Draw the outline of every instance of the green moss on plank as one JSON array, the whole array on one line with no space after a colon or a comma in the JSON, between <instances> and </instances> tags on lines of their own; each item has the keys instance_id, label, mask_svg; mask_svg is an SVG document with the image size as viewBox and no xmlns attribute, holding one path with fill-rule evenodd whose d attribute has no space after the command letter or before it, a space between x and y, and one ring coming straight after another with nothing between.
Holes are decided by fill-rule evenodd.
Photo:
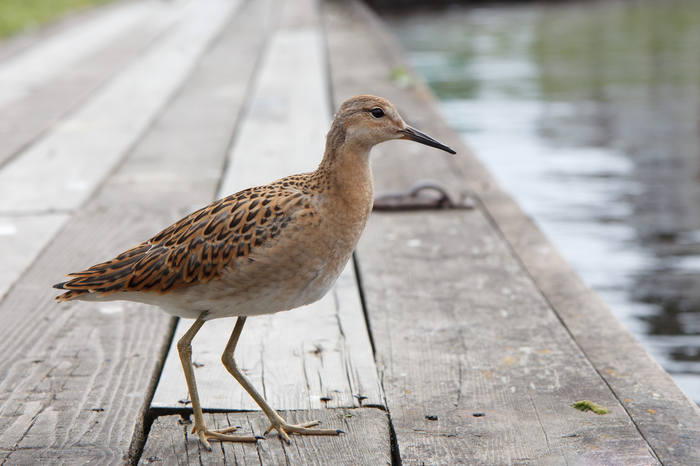
<instances>
[{"instance_id":1,"label":"green moss on plank","mask_svg":"<svg viewBox=\"0 0 700 466\"><path fill-rule=\"evenodd\" d=\"M599 405L589 400L580 400L571 405L571 406L583 412L588 411L592 411L600 415L609 414L610 410Z\"/></svg>"}]
</instances>

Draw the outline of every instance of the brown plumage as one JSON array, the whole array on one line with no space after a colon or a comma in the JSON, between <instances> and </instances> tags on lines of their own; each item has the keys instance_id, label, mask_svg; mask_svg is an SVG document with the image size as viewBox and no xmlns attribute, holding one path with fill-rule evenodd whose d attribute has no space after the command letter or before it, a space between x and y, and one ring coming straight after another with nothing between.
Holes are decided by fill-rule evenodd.
<instances>
[{"instance_id":1,"label":"brown plumage","mask_svg":"<svg viewBox=\"0 0 700 466\"><path fill-rule=\"evenodd\" d=\"M342 103L328 133L324 157L316 171L287 177L267 185L247 189L215 202L191 214L144 242L108 261L69 275L70 279L54 286L67 292L55 298L61 302L73 300L104 301L121 299L153 304L174 315L198 319L178 344L195 417L194 430L208 449L210 437L225 441L256 441L257 438L225 435L233 429L212 432L204 423L191 362L191 340L205 321L219 317L240 316L221 360L228 370L257 402L270 419L271 425L288 442L288 432L316 435L338 435L336 430L308 428L316 424L290 425L271 408L237 367L233 358L234 349L247 316L279 312L315 302L326 294L346 265L362 233L373 205L373 184L369 161L370 150L375 144L394 139L408 139L454 153L451 149L405 124L392 104L384 99L372 96L356 96Z\"/></svg>"},{"instance_id":2,"label":"brown plumage","mask_svg":"<svg viewBox=\"0 0 700 466\"><path fill-rule=\"evenodd\" d=\"M300 215L315 216L307 195L291 176L264 187L250 188L217 201L187 216L146 241L132 248L109 261L95 265L84 271L70 274L73 279L55 286L70 291L56 298L62 302L78 298L89 293L96 293L96 298L105 298L117 292L153 292L158 295L219 278L228 270L248 260L253 261L267 243L282 234L299 211L307 210Z\"/></svg>"}]
</instances>

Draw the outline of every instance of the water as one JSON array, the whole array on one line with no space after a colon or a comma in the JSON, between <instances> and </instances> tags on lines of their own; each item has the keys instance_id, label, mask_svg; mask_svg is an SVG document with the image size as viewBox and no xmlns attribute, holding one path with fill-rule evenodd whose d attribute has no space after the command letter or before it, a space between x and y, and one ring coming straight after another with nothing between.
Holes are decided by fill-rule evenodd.
<instances>
[{"instance_id":1,"label":"water","mask_svg":"<svg viewBox=\"0 0 700 466\"><path fill-rule=\"evenodd\" d=\"M400 16L384 15L387 22L407 50L411 65L424 77L440 99L443 113L500 182L579 272L696 403L700 401L700 2L671 0L649 1L577 2L465 7Z\"/></svg>"}]
</instances>

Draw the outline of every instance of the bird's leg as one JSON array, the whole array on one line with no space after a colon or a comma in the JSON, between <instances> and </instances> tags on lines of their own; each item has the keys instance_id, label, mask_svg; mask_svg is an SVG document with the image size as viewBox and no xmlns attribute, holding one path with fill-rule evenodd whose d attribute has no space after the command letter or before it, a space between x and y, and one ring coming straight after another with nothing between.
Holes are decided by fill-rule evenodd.
<instances>
[{"instance_id":1,"label":"bird's leg","mask_svg":"<svg viewBox=\"0 0 700 466\"><path fill-rule=\"evenodd\" d=\"M272 429L276 429L280 435L287 443L292 443L287 433L295 433L305 435L337 435L343 432L333 429L310 429L309 427L318 425L319 421L313 421L297 425L288 424L277 412L272 409L263 397L255 388L238 367L234 359L234 351L246 320L245 315L237 318L236 324L222 357L223 364L231 374L257 403L270 420L271 425L264 434L267 435Z\"/></svg>"},{"instance_id":2,"label":"bird's leg","mask_svg":"<svg viewBox=\"0 0 700 466\"><path fill-rule=\"evenodd\" d=\"M192 433L196 433L205 447L209 450L212 449L207 439L216 439L221 441L240 442L256 442L258 438L250 436L249 437L224 435L226 433L236 431L236 426L218 430L209 430L205 423L198 395L192 362L192 352L191 341L202 326L205 321L206 312L204 311L178 342L177 346L186 380L194 414L194 427Z\"/></svg>"}]
</instances>

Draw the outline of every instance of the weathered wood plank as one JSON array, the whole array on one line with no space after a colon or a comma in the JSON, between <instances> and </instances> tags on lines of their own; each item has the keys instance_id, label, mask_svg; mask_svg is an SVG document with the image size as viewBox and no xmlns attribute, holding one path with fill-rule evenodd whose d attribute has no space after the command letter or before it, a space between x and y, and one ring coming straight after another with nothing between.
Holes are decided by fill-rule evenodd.
<instances>
[{"instance_id":1,"label":"weathered wood plank","mask_svg":"<svg viewBox=\"0 0 700 466\"><path fill-rule=\"evenodd\" d=\"M0 251L7 251L7 260L0 262L0 298L45 245L65 221L66 209L74 209L84 202L102 179L125 154L190 72L192 64L216 32L216 28L236 4L221 1L205 3L195 12L179 1L166 9L150 6L157 18L142 18L151 23L139 37L147 41L174 21L188 14L196 13L147 55L138 58L132 66L78 112L0 170L0 221L4 228L0 235ZM87 78L83 73L96 63L92 62L57 79L56 83L28 100L39 105L47 104L45 98L60 96L58 106L48 111L58 111L70 96L63 92L74 85L79 94ZM132 40L116 47L132 58L141 46L137 40ZM28 107L16 107L28 112L28 126L47 124ZM1 152L11 149L15 137L22 137L22 133L13 131L9 141L0 134ZM120 10L114 12L120 17L130 18L145 12L139 9L126 15ZM115 57L105 56L101 62L112 61ZM100 157L100 164L93 161L97 153ZM104 18L98 25L111 22ZM89 38L77 35L85 41Z\"/></svg>"},{"instance_id":2,"label":"weathered wood plank","mask_svg":"<svg viewBox=\"0 0 700 466\"><path fill-rule=\"evenodd\" d=\"M340 407L383 406L383 397L373 361L353 269L350 265L343 274L342 280L346 285L340 302L337 287L324 299L307 307L286 313L249 318L236 351L236 359L251 381L275 409L295 410ZM236 319L220 319L206 324L193 341L193 360L196 364L195 373L202 405L206 409L223 411L260 409L257 405L222 366L220 358ZM172 409L188 407L189 398L177 351L171 348L152 404L154 408ZM180 338L191 324L191 320L183 319L178 326L173 342Z\"/></svg>"},{"instance_id":3,"label":"weathered wood plank","mask_svg":"<svg viewBox=\"0 0 700 466\"><path fill-rule=\"evenodd\" d=\"M139 14L134 18L133 25L113 37L107 36L111 40L103 44L103 40L93 40L84 36L83 42L93 47L93 52L75 63L69 63L66 69L42 83L36 83L33 89L11 103L0 107L0 166L36 138L53 123L73 109L87 96L111 76L120 70L169 26L187 11L183 2L160 2L157 6ZM51 57L57 65L64 62L58 62L56 57ZM33 70L22 70L29 74Z\"/></svg>"},{"instance_id":4,"label":"weathered wood plank","mask_svg":"<svg viewBox=\"0 0 700 466\"><path fill-rule=\"evenodd\" d=\"M265 184L291 174L313 171L319 165L325 146L325 136L331 123L330 104L325 87L326 79L323 40L318 28L289 29L280 27L270 38L268 49L262 59L261 70L251 97L249 110L232 147L227 168L219 195L224 196L252 186Z\"/></svg>"},{"instance_id":5,"label":"weathered wood plank","mask_svg":"<svg viewBox=\"0 0 700 466\"><path fill-rule=\"evenodd\" d=\"M163 228L190 209L189 202L200 206L211 201L218 185L218 177L245 95L264 37L254 32L260 24L242 13L200 62L198 68L143 139L91 202L74 216L0 303L0 350L5 356L0 362L0 452L7 457L7 464L88 464L121 464L136 456L144 440L143 425L164 356L174 330L174 320L156 309L130 303L73 303L57 306L52 299L56 292L50 288L65 272L82 268L120 252Z\"/></svg>"},{"instance_id":6,"label":"weathered wood plank","mask_svg":"<svg viewBox=\"0 0 700 466\"><path fill-rule=\"evenodd\" d=\"M528 272L548 300L591 362L621 402L664 465L700 464L700 409L678 386L671 377L630 333L597 294L584 283L564 258L514 202L485 181L480 184L473 179L473 184L488 211ZM479 175L475 170L474 179Z\"/></svg>"},{"instance_id":7,"label":"weathered wood plank","mask_svg":"<svg viewBox=\"0 0 700 466\"><path fill-rule=\"evenodd\" d=\"M700 409L687 396L630 333L597 294L584 283L559 252L551 244L531 220L503 190L473 154L460 142L457 134L443 124L437 124L436 130L445 141L454 147L463 147L455 161L471 191L478 196L486 211L566 327L631 417L637 427L664 464L700 464ZM435 106L435 99L418 78L410 92L414 104L423 108L428 121L441 121ZM384 48L384 62L392 67L407 66L401 56L401 52L390 36L379 42ZM375 31L386 31L376 17L363 8L360 13Z\"/></svg>"},{"instance_id":8,"label":"weathered wood plank","mask_svg":"<svg viewBox=\"0 0 700 466\"><path fill-rule=\"evenodd\" d=\"M192 70L196 60L222 26L238 3L224 0L205 0L194 3L182 22L155 47L133 63L77 113L59 125L49 134L0 169L0 213L35 212L74 209L80 205L143 132ZM97 153L100 157L100 163L93 163Z\"/></svg>"},{"instance_id":9,"label":"weathered wood plank","mask_svg":"<svg viewBox=\"0 0 700 466\"><path fill-rule=\"evenodd\" d=\"M140 0L121 0L72 11L39 27L27 29L19 33L3 39L0 43L0 62L25 52L31 48L60 35L66 32L67 30L90 21L100 16L110 14L113 9L122 9L127 2L142 1Z\"/></svg>"},{"instance_id":10,"label":"weathered wood plank","mask_svg":"<svg viewBox=\"0 0 700 466\"><path fill-rule=\"evenodd\" d=\"M383 382L403 464L512 464L528 460L541 464L572 464L604 458L611 464L658 464L655 458L622 407L576 345L480 211L374 215L358 248L358 259ZM570 404L588 398L612 410L604 416L576 411Z\"/></svg>"},{"instance_id":11,"label":"weathered wood plank","mask_svg":"<svg viewBox=\"0 0 700 466\"><path fill-rule=\"evenodd\" d=\"M111 205L121 204L130 210L139 211L163 207L171 210L172 222L213 201L216 197L231 140L245 110L250 83L256 72L274 11L274 0L263 0L256 2L248 1L242 4L213 46L199 62L195 71L164 112L153 125L148 136L143 138L135 151L139 156L130 155L129 162L111 175L109 183L99 189L100 198ZM153 234L170 224L161 224Z\"/></svg>"},{"instance_id":12,"label":"weathered wood plank","mask_svg":"<svg viewBox=\"0 0 700 466\"><path fill-rule=\"evenodd\" d=\"M39 254L68 218L67 214L50 214L37 216L0 217L0 256L2 260L0 264L0 300L25 269Z\"/></svg>"},{"instance_id":13,"label":"weathered wood plank","mask_svg":"<svg viewBox=\"0 0 700 466\"><path fill-rule=\"evenodd\" d=\"M353 268L351 264L343 274L342 287L337 287L319 302L300 310L248 319L236 352L236 359L254 384L275 409L297 410L336 407L383 406L383 397L375 368ZM257 184L264 184L289 174L313 170L320 161L330 119L322 38L317 24L313 27L317 11L315 2L286 2L281 26L272 34L250 99L251 105L237 133L221 189L220 196ZM258 410L257 406L221 365L220 358L233 326L233 319L222 319L205 324L193 342L193 358L202 407L211 410ZM157 408L183 408L189 400L176 347L172 346L152 405ZM193 322L182 319L174 339L179 339Z\"/></svg>"},{"instance_id":14,"label":"weathered wood plank","mask_svg":"<svg viewBox=\"0 0 700 466\"><path fill-rule=\"evenodd\" d=\"M147 227L157 216L136 218L118 217L97 213L71 222L53 244L13 287L0 305L3 324L0 337L0 348L6 356L0 365L0 450L9 452L7 464L33 464L51 461L55 464L75 464L89 458L101 464L121 463L127 458L134 430L143 422L144 400L154 384L153 376L172 328L167 317L135 306L59 307L52 300L55 293L49 286L68 268L78 267L78 258L98 259L104 246L94 239L117 241L125 221L136 221ZM71 254L79 244L80 253Z\"/></svg>"},{"instance_id":15,"label":"weathered wood plank","mask_svg":"<svg viewBox=\"0 0 700 466\"><path fill-rule=\"evenodd\" d=\"M273 434L256 444L213 443L211 452L204 450L197 438L192 436L190 421L182 422L181 416L165 416L155 419L139 465L157 464L178 465L258 465L262 466L283 465L333 465L344 466L369 465L374 466L391 465L391 456L389 422L385 412L378 409L327 409L308 411L289 411L281 413L294 422L303 422L313 419L321 420L323 427L341 429L346 433L338 437L291 436L292 444L288 445ZM207 424L218 428L230 426L241 426L243 431L262 435L269 424L262 412L217 414L205 414Z\"/></svg>"},{"instance_id":16,"label":"weathered wood plank","mask_svg":"<svg viewBox=\"0 0 700 466\"><path fill-rule=\"evenodd\" d=\"M351 361L345 361L343 367L347 372L346 376L351 382L351 387L358 387L353 390L353 394L359 406L387 408L383 389L379 378L371 340L364 313L364 309L358 289L359 284L354 262L351 262L336 283L332 291L338 310L337 316L339 323L340 330L344 338L345 356L350 357ZM327 407L338 407L337 400L327 402Z\"/></svg>"},{"instance_id":17,"label":"weathered wood plank","mask_svg":"<svg viewBox=\"0 0 700 466\"><path fill-rule=\"evenodd\" d=\"M11 56L0 63L0 108L25 96L37 87L49 81L95 51L103 47L137 24L154 10L158 8L158 2L148 1L146 2L126 2L118 7L109 10L108 14L96 15L82 23L74 25L22 52Z\"/></svg>"},{"instance_id":18,"label":"weathered wood plank","mask_svg":"<svg viewBox=\"0 0 700 466\"><path fill-rule=\"evenodd\" d=\"M135 25L113 38L114 42L54 77L49 83L0 111L0 164L37 138L47 127L75 106L106 79L119 70L155 38L188 10L182 2L173 2L152 7L146 11L136 10L137 17L126 16L126 19L132 19ZM20 215L0 217L0 257L4 258L0 265L0 298L4 295L14 281L44 247L67 218L66 214L48 214L42 215ZM83 35L90 30L78 29ZM94 45L100 45L102 41L98 39Z\"/></svg>"},{"instance_id":19,"label":"weathered wood plank","mask_svg":"<svg viewBox=\"0 0 700 466\"><path fill-rule=\"evenodd\" d=\"M533 461L539 464L562 464L587 460L600 464L658 464L657 459L618 400L559 321L484 213L478 211L425 214L373 215L357 253L378 361L403 464L455 464L466 463L503 464ZM361 91L389 96L409 122L420 108L424 119L416 125L462 152L466 149L435 113L429 93L418 82L410 91L402 90L390 80L392 68L403 64L379 38L381 29L355 2L327 2L326 15L332 85L336 102ZM412 158L414 154L386 146L374 171L377 185L395 190L428 173L443 173L450 185L460 178L460 170L450 162L447 169L426 167L426 163ZM580 398L591 398L613 409L610 415L600 416L575 411L569 405ZM415 153L432 162L438 157L418 147ZM387 180L387 172L401 181ZM486 415L474 418L473 412L482 412ZM426 420L426 416L437 416L437 421ZM392 166L391 173L381 169Z\"/></svg>"}]
</instances>

